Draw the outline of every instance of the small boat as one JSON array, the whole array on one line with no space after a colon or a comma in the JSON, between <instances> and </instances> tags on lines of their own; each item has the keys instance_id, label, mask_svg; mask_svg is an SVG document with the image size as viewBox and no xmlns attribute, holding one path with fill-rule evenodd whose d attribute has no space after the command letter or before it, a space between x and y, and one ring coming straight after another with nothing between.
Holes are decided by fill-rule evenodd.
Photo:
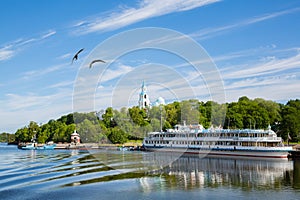
<instances>
[{"instance_id":1,"label":"small boat","mask_svg":"<svg viewBox=\"0 0 300 200\"><path fill-rule=\"evenodd\" d=\"M122 151L129 151L129 148L124 146L121 146L117 148L117 150Z\"/></svg>"},{"instance_id":2,"label":"small boat","mask_svg":"<svg viewBox=\"0 0 300 200\"><path fill-rule=\"evenodd\" d=\"M26 150L53 150L56 146L56 144L50 143L49 143L42 145L38 145L38 143L34 142L33 142L26 144L27 145L21 147L21 149Z\"/></svg>"},{"instance_id":3,"label":"small boat","mask_svg":"<svg viewBox=\"0 0 300 200\"><path fill-rule=\"evenodd\" d=\"M122 151L133 151L137 149L133 146L119 146L117 149L117 150Z\"/></svg>"}]
</instances>

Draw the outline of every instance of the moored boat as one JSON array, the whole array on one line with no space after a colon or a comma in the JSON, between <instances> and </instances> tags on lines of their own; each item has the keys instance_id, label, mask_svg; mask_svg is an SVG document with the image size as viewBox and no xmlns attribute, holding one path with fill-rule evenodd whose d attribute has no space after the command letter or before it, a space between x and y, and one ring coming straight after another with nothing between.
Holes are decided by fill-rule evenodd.
<instances>
[{"instance_id":1,"label":"moored boat","mask_svg":"<svg viewBox=\"0 0 300 200\"><path fill-rule=\"evenodd\" d=\"M244 129L240 130L232 129L212 128L206 129L201 125L188 125L190 126L185 125L177 125L172 129L167 129L167 131L153 132L148 133L148 136L144 138L143 143L144 148L150 151L175 152L197 154L204 156L215 157L233 157L256 158L287 159L290 151L292 151L292 147L284 146L281 137L277 137L276 133L272 131L270 125L267 130L255 129Z\"/></svg>"},{"instance_id":2,"label":"moored boat","mask_svg":"<svg viewBox=\"0 0 300 200\"><path fill-rule=\"evenodd\" d=\"M39 144L35 142L30 142L32 143L29 143L21 147L21 149L26 150L53 150L56 146L56 144L52 143L42 144L44 145L39 145Z\"/></svg>"}]
</instances>

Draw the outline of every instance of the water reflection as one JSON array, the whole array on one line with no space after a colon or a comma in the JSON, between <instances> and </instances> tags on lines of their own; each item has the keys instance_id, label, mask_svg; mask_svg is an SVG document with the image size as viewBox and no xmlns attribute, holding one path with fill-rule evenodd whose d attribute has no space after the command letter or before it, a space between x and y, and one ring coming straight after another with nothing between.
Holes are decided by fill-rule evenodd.
<instances>
[{"instance_id":1,"label":"water reflection","mask_svg":"<svg viewBox=\"0 0 300 200\"><path fill-rule=\"evenodd\" d=\"M149 172L148 174L155 175L160 175L161 187L191 189L195 188L216 187L236 187L241 188L244 190L251 190L280 189L284 187L292 186L297 189L299 189L300 181L300 170L299 161L294 162L290 161L276 161L254 160L247 160L207 158L201 159L188 155L190 156L182 156L174 162L170 164L162 169ZM152 184L144 178L140 180L141 184L145 191L149 191L149 189ZM168 156L173 156L171 155L161 155L162 162L165 162ZM156 154L155 161L158 162L159 157ZM154 185L158 184L157 179Z\"/></svg>"},{"instance_id":2,"label":"water reflection","mask_svg":"<svg viewBox=\"0 0 300 200\"><path fill-rule=\"evenodd\" d=\"M231 187L240 188L243 190L279 190L285 187L299 189L300 185L300 166L299 161L288 161L278 160L274 161L268 160L232 159L210 158L199 158L198 156L186 155L179 156L175 153L168 153L118 152L103 151L91 155L102 164L94 170L86 170L83 174L93 172L95 176L88 179L83 179L75 183L80 184L90 184L92 183L134 179L138 180L141 188L144 192L153 190L170 189L190 189L210 187L212 188L221 187ZM73 182L63 186L73 186Z\"/></svg>"},{"instance_id":3,"label":"water reflection","mask_svg":"<svg viewBox=\"0 0 300 200\"><path fill-rule=\"evenodd\" d=\"M293 179L293 187L296 189L300 189L300 160L298 160L300 159L296 160L295 159L294 164Z\"/></svg>"},{"instance_id":4,"label":"water reflection","mask_svg":"<svg viewBox=\"0 0 300 200\"><path fill-rule=\"evenodd\" d=\"M209 188L234 189L246 191L253 191L255 194L258 190L271 192L284 189L291 190L300 191L300 161L276 161L225 159L207 158L201 159L196 156L186 155L180 156L170 153L160 153L156 154L144 152L97 151L92 152L70 151L72 150L58 151L20 151L16 149L8 150L4 149L0 151L1 162L0 163L0 191L17 189L46 191L52 189L78 189L82 186L97 187L99 189L105 185L121 184L130 182L130 185L125 185L126 189L137 188L138 192L147 193L151 192L176 190L183 191L193 190L200 191L204 188Z\"/></svg>"}]
</instances>

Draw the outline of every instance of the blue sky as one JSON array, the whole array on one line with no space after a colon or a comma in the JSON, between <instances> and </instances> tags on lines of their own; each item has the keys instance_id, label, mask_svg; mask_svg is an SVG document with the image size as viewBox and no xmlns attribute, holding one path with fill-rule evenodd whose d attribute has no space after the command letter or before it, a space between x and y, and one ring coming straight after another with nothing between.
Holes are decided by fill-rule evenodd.
<instances>
[{"instance_id":1,"label":"blue sky","mask_svg":"<svg viewBox=\"0 0 300 200\"><path fill-rule=\"evenodd\" d=\"M73 1L69 0L26 0L2 0L0 10L1 35L0 40L0 132L13 132L33 121L43 123L74 111L73 105L74 89L81 77L80 72L92 56L99 56L98 48L105 41L110 41L112 37L125 31L151 27L166 28L187 36L203 47L214 63L221 78L225 102L237 101L239 97L262 98L282 103L298 98L300 93L300 20L300 2L296 0L229 0L161 0L115 1L93 0L86 1L80 0ZM95 110L102 109L107 106L131 106L137 104L139 90L142 80L146 80L151 101L155 101L160 95L168 102L185 98L169 89L181 79L183 84L181 91L191 90L195 97L202 101L214 100L207 89L205 72L200 79L182 59L167 52L144 49L123 55L115 60L109 60L102 51L101 57L109 63L102 77L92 71L98 83L92 86L94 98L92 103ZM80 48L85 48L78 60L71 64L72 57ZM124 91L129 93L120 105L114 101ZM123 90L121 85L131 81L131 89ZM158 78L169 77L166 82L160 83ZM150 74L157 78L153 83ZM151 67L151 72L147 71Z\"/></svg>"}]
</instances>

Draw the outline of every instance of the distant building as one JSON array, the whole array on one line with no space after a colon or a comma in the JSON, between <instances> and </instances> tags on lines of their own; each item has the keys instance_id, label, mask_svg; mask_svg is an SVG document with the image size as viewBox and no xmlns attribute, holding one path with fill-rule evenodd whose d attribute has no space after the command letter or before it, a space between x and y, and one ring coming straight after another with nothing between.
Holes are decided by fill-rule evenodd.
<instances>
[{"instance_id":1,"label":"distant building","mask_svg":"<svg viewBox=\"0 0 300 200\"><path fill-rule=\"evenodd\" d=\"M149 97L147 93L147 89L144 80L141 87L141 91L139 97L139 107L142 109L146 109L150 107L150 102Z\"/></svg>"},{"instance_id":2,"label":"distant building","mask_svg":"<svg viewBox=\"0 0 300 200\"><path fill-rule=\"evenodd\" d=\"M165 100L161 97L159 97L152 105L152 106L156 106L165 105Z\"/></svg>"},{"instance_id":3,"label":"distant building","mask_svg":"<svg viewBox=\"0 0 300 200\"><path fill-rule=\"evenodd\" d=\"M74 131L71 135L71 143L75 143L76 144L80 143L80 136L76 131L75 129Z\"/></svg>"}]
</instances>

